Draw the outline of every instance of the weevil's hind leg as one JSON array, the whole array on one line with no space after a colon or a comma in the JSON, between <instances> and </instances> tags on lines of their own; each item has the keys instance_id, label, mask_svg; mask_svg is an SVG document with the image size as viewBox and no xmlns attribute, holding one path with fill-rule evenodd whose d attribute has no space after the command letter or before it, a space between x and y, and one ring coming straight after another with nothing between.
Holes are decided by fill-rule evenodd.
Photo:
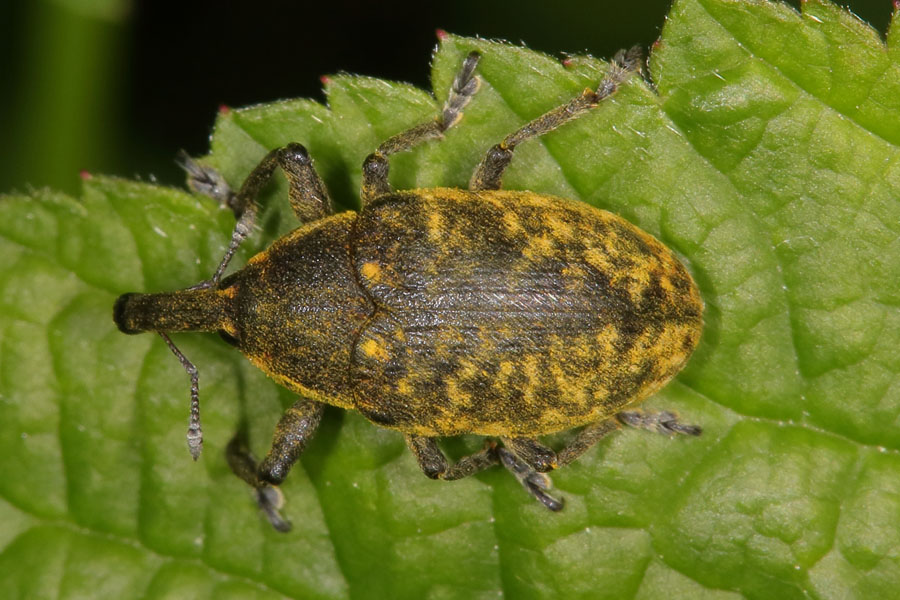
<instances>
[{"instance_id":1,"label":"weevil's hind leg","mask_svg":"<svg viewBox=\"0 0 900 600\"><path fill-rule=\"evenodd\" d=\"M578 432L575 438L571 440L567 446L557 453L558 468L564 466L575 460L583 454L600 440L610 433L618 429L618 424L615 418L609 418L602 421L588 425Z\"/></svg>"},{"instance_id":2,"label":"weevil's hind leg","mask_svg":"<svg viewBox=\"0 0 900 600\"><path fill-rule=\"evenodd\" d=\"M703 431L699 426L681 423L673 413L669 412L651 413L626 411L619 413L613 417L584 427L568 445L557 454L558 466L564 466L575 460L605 436L619 428L620 423L631 427L647 429L666 434L700 435Z\"/></svg>"},{"instance_id":3,"label":"weevil's hind leg","mask_svg":"<svg viewBox=\"0 0 900 600\"><path fill-rule=\"evenodd\" d=\"M333 214L333 207L324 185L314 168L307 150L300 143L292 143L268 153L247 177L237 193L232 192L220 174L213 169L201 166L192 159L181 157L181 162L189 174L189 185L195 190L215 198L232 209L238 219L225 254L212 277L193 287L198 288L212 287L218 283L237 249L252 231L259 209L256 199L276 168L280 167L288 180L290 203L297 218L303 223L317 220Z\"/></svg>"},{"instance_id":4,"label":"weevil's hind leg","mask_svg":"<svg viewBox=\"0 0 900 600\"><path fill-rule=\"evenodd\" d=\"M257 504L275 529L281 532L289 532L292 526L290 522L283 518L280 512L284 502L284 498L279 488L270 485L260 480L257 475L258 468L256 460L249 448L247 438L246 423L242 425L226 447L226 459L233 472L240 478L254 488Z\"/></svg>"},{"instance_id":5,"label":"weevil's hind leg","mask_svg":"<svg viewBox=\"0 0 900 600\"><path fill-rule=\"evenodd\" d=\"M615 416L623 424L636 428L646 429L667 435L678 434L697 436L702 435L702 428L696 425L681 423L675 414L667 411L658 412L622 411Z\"/></svg>"},{"instance_id":6,"label":"weevil's hind leg","mask_svg":"<svg viewBox=\"0 0 900 600\"><path fill-rule=\"evenodd\" d=\"M414 127L390 138L381 144L374 153L370 154L363 163L363 179L361 197L363 205L375 198L391 190L388 181L389 167L388 157L393 154L408 150L417 145L428 140L441 137L443 133L461 119L463 110L479 87L479 80L473 74L480 57L479 53L473 51L468 55L454 80L447 100L444 105L441 116L437 119Z\"/></svg>"},{"instance_id":7,"label":"weevil's hind leg","mask_svg":"<svg viewBox=\"0 0 900 600\"><path fill-rule=\"evenodd\" d=\"M457 480L472 475L497 464L499 461L496 444L491 443L486 444L482 450L462 458L452 465L448 463L447 459L437 445L435 438L420 436L406 435L406 443L416 458L419 465L425 475L432 479Z\"/></svg>"},{"instance_id":8,"label":"weevil's hind leg","mask_svg":"<svg viewBox=\"0 0 900 600\"><path fill-rule=\"evenodd\" d=\"M543 135L584 114L596 106L604 99L614 93L630 74L639 68L641 60L641 51L636 47L626 51L621 51L615 55L607 73L594 92L589 89L569 102L550 111L527 124L490 149L478 166L470 182L470 190L491 190L500 189L503 173L510 163L516 146L525 141Z\"/></svg>"}]
</instances>

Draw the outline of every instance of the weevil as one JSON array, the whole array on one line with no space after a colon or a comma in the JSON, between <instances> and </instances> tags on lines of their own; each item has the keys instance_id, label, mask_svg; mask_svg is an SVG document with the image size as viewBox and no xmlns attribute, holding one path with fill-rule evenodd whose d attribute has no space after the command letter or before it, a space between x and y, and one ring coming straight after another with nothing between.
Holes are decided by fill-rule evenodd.
<instances>
[{"instance_id":1,"label":"weevil","mask_svg":"<svg viewBox=\"0 0 900 600\"><path fill-rule=\"evenodd\" d=\"M296 142L269 152L234 193L219 173L184 156L190 187L230 206L238 217L227 251L210 279L175 292L121 295L114 305L114 321L123 333L158 332L192 377L188 444L195 461L202 448L197 368L171 343L169 332L216 331L265 373L300 397L279 420L268 455L258 465L238 436L226 451L232 469L256 490L258 502L278 530L290 526L279 514L275 490L312 438L327 405L355 410L377 425L401 432L424 473L432 479L457 480L499 463L514 474L527 491L552 511L562 509L562 501L551 495L547 472L570 463L621 423L670 433L699 434L701 428L679 422L671 413L650 414L624 410L658 390L684 366L701 336L703 303L694 280L668 247L622 218L579 202L529 192L501 190L501 180L517 146L578 118L612 95L640 65L640 51L618 52L596 90L588 90L515 131L488 150L474 172L468 189L434 188L394 191L388 183L389 157L441 136L462 119L463 111L480 86L477 51L466 56L439 116L387 139L362 164L361 211L337 213L305 147ZM290 204L302 225L250 259L244 267L224 277L232 255L252 230L258 210L256 196L278 167L288 179ZM437 445L438 437L477 434L489 440L481 450L450 464ZM557 452L538 441L539 436L581 427L569 443Z\"/></svg>"}]
</instances>

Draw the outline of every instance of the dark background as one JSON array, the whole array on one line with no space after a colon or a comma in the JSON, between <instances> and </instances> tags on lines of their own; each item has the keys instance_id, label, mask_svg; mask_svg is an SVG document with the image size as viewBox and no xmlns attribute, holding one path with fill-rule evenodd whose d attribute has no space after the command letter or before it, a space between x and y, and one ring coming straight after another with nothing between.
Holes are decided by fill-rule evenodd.
<instances>
[{"instance_id":1,"label":"dark background","mask_svg":"<svg viewBox=\"0 0 900 600\"><path fill-rule=\"evenodd\" d=\"M31 186L50 186L77 193L80 170L180 183L183 179L172 159L180 147L196 155L206 153L209 132L219 105L239 106L291 97L322 99L320 76L343 71L405 81L430 89L429 64L437 27L459 34L505 39L556 55L583 52L607 58L619 48L639 44L647 47L659 36L670 0L647 0L635 2L585 0L496 2L488 0L462 0L440 3L406 3L339 0L317 3L259 0L238 3L181 0L0 0L0 191L25 191ZM854 12L884 34L893 10L891 0L854 0L848 4Z\"/></svg>"}]
</instances>

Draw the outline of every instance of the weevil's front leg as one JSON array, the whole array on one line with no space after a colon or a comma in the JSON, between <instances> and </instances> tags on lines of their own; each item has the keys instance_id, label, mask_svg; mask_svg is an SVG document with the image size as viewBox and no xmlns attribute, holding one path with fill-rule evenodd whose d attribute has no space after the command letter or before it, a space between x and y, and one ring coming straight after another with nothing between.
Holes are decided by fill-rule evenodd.
<instances>
[{"instance_id":1,"label":"weevil's front leg","mask_svg":"<svg viewBox=\"0 0 900 600\"><path fill-rule=\"evenodd\" d=\"M420 436L406 435L406 443L415 456L422 471L431 479L457 480L474 474L499 463L495 444L489 443L480 451L462 458L451 466L442 452L437 445L435 438Z\"/></svg>"},{"instance_id":2,"label":"weevil's front leg","mask_svg":"<svg viewBox=\"0 0 900 600\"><path fill-rule=\"evenodd\" d=\"M291 523L282 517L280 511L284 502L284 497L279 489L259 480L257 462L249 448L247 441L246 425L243 425L231 440L226 448L226 459L233 472L244 481L254 488L257 504L275 529L282 532L287 532L291 530Z\"/></svg>"},{"instance_id":3,"label":"weevil's front leg","mask_svg":"<svg viewBox=\"0 0 900 600\"><path fill-rule=\"evenodd\" d=\"M257 495L257 502L275 528L281 531L290 530L290 524L283 520L278 512L281 502L280 492L271 486L280 484L285 478L293 465L298 459L320 424L324 409L321 403L301 398L285 411L275 429L272 445L264 460L258 466L246 443L246 434L239 431L229 445L226 454L228 462L235 474L255 488Z\"/></svg>"},{"instance_id":4,"label":"weevil's front leg","mask_svg":"<svg viewBox=\"0 0 900 600\"><path fill-rule=\"evenodd\" d=\"M516 146L525 141L543 135L584 114L596 106L605 98L613 94L629 75L637 69L640 63L640 50L636 47L626 51L620 51L613 59L606 75L595 91L589 89L569 102L550 111L527 124L490 149L478 166L470 182L470 190L491 190L500 189L503 173L510 163Z\"/></svg>"},{"instance_id":5,"label":"weevil's front leg","mask_svg":"<svg viewBox=\"0 0 900 600\"><path fill-rule=\"evenodd\" d=\"M259 466L258 473L260 479L272 484L279 484L284 480L293 464L297 461L308 443L312 438L321 421L324 410L324 405L318 402L301 398L285 411L275 429L272 445L265 458Z\"/></svg>"},{"instance_id":6,"label":"weevil's front leg","mask_svg":"<svg viewBox=\"0 0 900 600\"><path fill-rule=\"evenodd\" d=\"M468 55L454 80L447 100L444 105L441 116L437 119L414 127L390 138L381 144L374 153L370 154L363 163L363 179L361 196L363 205L375 198L390 191L388 180L389 168L388 156L407 150L423 142L439 137L462 118L462 111L479 88L479 81L473 74L480 57L479 53L473 51Z\"/></svg>"},{"instance_id":7,"label":"weevil's front leg","mask_svg":"<svg viewBox=\"0 0 900 600\"><path fill-rule=\"evenodd\" d=\"M252 231L259 208L256 198L277 167L281 168L289 182L289 199L294 212L301 223L317 220L333 214L333 207L324 185L314 168L307 150L300 143L292 143L268 153L247 177L237 193L232 192L220 174L213 169L198 164L185 155L180 155L180 161L188 173L188 184L194 190L212 197L233 209L238 220L233 231L231 240L224 256L212 277L193 287L202 288L215 286L219 281L238 247Z\"/></svg>"}]
</instances>

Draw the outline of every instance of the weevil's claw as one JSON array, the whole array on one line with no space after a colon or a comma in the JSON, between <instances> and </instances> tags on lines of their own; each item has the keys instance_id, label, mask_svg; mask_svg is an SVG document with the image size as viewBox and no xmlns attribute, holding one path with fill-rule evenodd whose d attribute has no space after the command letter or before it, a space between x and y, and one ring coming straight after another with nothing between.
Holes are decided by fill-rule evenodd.
<instances>
[{"instance_id":1,"label":"weevil's claw","mask_svg":"<svg viewBox=\"0 0 900 600\"><path fill-rule=\"evenodd\" d=\"M259 507L265 514L273 527L278 531L284 533L289 532L292 528L291 522L283 518L279 511L283 507L284 501L284 497L279 488L275 486L266 485L261 487L256 488L257 503Z\"/></svg>"},{"instance_id":2,"label":"weevil's claw","mask_svg":"<svg viewBox=\"0 0 900 600\"><path fill-rule=\"evenodd\" d=\"M496 451L501 463L512 473L527 491L551 511L558 512L563 508L564 503L551 496L547 492L552 486L550 478L545 474L539 473L505 447L497 446Z\"/></svg>"}]
</instances>

